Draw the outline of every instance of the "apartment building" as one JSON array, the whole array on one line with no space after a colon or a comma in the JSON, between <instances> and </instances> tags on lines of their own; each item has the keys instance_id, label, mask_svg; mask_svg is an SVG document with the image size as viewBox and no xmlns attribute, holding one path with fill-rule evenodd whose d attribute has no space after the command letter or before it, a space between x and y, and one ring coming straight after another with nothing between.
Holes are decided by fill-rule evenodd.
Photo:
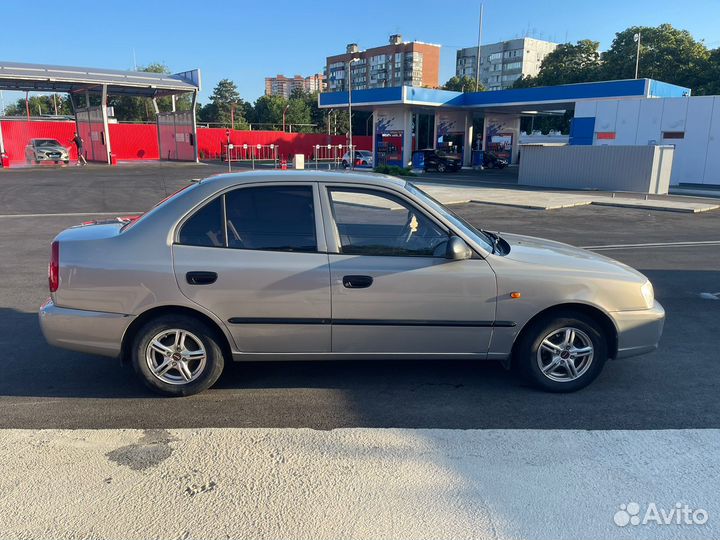
<instances>
[{"instance_id":1,"label":"apartment building","mask_svg":"<svg viewBox=\"0 0 720 540\"><path fill-rule=\"evenodd\" d=\"M308 92L320 92L324 90L324 83L325 79L324 75L319 73L306 77L297 74L292 78L279 74L275 77L265 77L265 95L270 95L281 96L289 98L293 90L297 88L302 89Z\"/></svg>"},{"instance_id":2,"label":"apartment building","mask_svg":"<svg viewBox=\"0 0 720 540\"><path fill-rule=\"evenodd\" d=\"M510 88L516 80L522 76L537 76L544 58L558 46L559 44L533 38L526 37L481 46L480 67L480 82L488 90L498 90ZM457 50L456 76L468 76L474 79L476 75L477 63L477 46Z\"/></svg>"},{"instance_id":3,"label":"apartment building","mask_svg":"<svg viewBox=\"0 0 720 540\"><path fill-rule=\"evenodd\" d=\"M389 45L362 50L354 43L347 45L345 53L326 57L327 91L342 91L347 90L348 65L351 60L358 59L352 63L351 75L352 89L361 89L405 86L414 86L439 87L440 46L416 41L404 42L400 34L390 35Z\"/></svg>"}]
</instances>

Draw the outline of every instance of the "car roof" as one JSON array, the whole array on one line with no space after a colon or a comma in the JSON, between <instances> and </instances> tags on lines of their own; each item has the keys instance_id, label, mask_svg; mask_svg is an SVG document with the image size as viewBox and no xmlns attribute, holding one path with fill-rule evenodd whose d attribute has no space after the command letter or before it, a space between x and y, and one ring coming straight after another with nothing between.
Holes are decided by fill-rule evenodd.
<instances>
[{"instance_id":1,"label":"car roof","mask_svg":"<svg viewBox=\"0 0 720 540\"><path fill-rule=\"evenodd\" d=\"M269 170L265 171L251 171L236 173L226 173L214 175L200 181L201 185L211 185L220 189L238 184L247 183L289 181L315 181L353 183L371 185L391 185L395 187L405 187L406 181L396 177L383 174L368 172L347 172L312 170Z\"/></svg>"}]
</instances>

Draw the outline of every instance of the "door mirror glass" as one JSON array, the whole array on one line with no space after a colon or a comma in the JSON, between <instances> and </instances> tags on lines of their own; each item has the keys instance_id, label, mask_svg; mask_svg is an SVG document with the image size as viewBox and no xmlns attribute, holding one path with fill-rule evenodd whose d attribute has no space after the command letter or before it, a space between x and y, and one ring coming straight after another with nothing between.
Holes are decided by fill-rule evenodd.
<instances>
[{"instance_id":1,"label":"door mirror glass","mask_svg":"<svg viewBox=\"0 0 720 540\"><path fill-rule=\"evenodd\" d=\"M463 239L456 236L451 236L447 243L446 258L452 260L462 260L472 258L472 251Z\"/></svg>"}]
</instances>

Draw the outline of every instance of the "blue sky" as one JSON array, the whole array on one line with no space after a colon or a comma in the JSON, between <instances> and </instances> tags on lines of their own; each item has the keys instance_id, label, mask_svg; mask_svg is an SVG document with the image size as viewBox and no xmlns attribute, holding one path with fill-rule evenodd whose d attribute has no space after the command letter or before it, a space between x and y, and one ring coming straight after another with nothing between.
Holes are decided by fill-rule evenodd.
<instances>
[{"instance_id":1,"label":"blue sky","mask_svg":"<svg viewBox=\"0 0 720 540\"><path fill-rule=\"evenodd\" d=\"M127 69L133 67L133 47L139 66L160 60L176 72L201 67L203 80L202 102L206 101L217 81L225 77L235 80L244 99L254 100L264 92L264 77L278 73L307 75L322 70L326 55L343 52L347 43L356 42L363 48L384 44L391 33L402 33L405 39L442 44L441 83L454 74L455 50L476 44L479 1L457 0L453 2L418 0L369 1L352 3L337 1L204 2L177 0L172 3L130 0L122 2L72 1L51 16L29 9L26 2L3 0L0 16L0 60ZM634 24L653 26L666 22L687 30L710 47L720 47L720 0L669 1L665 0L606 0L599 2L560 0L483 0L485 14L483 42L488 43L525 35L562 42L588 38L600 41L602 49L608 48L616 32ZM5 92L5 103L18 97Z\"/></svg>"}]
</instances>

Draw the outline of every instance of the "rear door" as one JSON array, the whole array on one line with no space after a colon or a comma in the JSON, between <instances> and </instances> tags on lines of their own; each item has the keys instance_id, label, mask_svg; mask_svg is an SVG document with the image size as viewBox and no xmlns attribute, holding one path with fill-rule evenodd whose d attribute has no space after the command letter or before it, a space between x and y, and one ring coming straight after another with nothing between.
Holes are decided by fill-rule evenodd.
<instances>
[{"instance_id":1,"label":"rear door","mask_svg":"<svg viewBox=\"0 0 720 540\"><path fill-rule=\"evenodd\" d=\"M184 295L212 312L228 326L240 351L251 353L285 353L328 352L330 348L330 295L328 257L319 209L317 185L312 182L281 184L254 184L235 188L206 203L180 225L173 249L176 279Z\"/></svg>"},{"instance_id":2,"label":"rear door","mask_svg":"<svg viewBox=\"0 0 720 540\"><path fill-rule=\"evenodd\" d=\"M403 196L381 188L360 188L356 186L328 185L321 190L324 214L329 216L326 232L330 254L333 325L332 348L333 353L422 354L459 354L486 355L495 318L496 296L496 275L482 257L455 261L444 258L446 246L451 231Z\"/></svg>"}]
</instances>

